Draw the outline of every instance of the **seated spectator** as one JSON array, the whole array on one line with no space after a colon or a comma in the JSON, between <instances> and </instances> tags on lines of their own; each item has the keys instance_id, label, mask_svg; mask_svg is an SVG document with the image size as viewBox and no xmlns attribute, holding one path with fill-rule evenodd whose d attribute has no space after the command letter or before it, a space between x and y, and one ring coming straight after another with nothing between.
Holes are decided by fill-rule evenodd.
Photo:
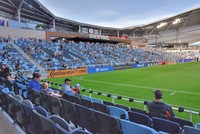
<instances>
[{"instance_id":1,"label":"seated spectator","mask_svg":"<svg viewBox=\"0 0 200 134\"><path fill-rule=\"evenodd\" d=\"M62 95L58 93L55 93L52 89L48 87L48 83L46 82L45 81L42 85L42 90L41 88L42 92L44 92L50 94L52 96L58 97L62 97Z\"/></svg>"},{"instance_id":2,"label":"seated spectator","mask_svg":"<svg viewBox=\"0 0 200 134\"><path fill-rule=\"evenodd\" d=\"M36 72L34 72L33 75L33 77L29 83L29 88L32 89L40 91L41 89L40 83L39 83L41 78L41 74Z\"/></svg>"},{"instance_id":3,"label":"seated spectator","mask_svg":"<svg viewBox=\"0 0 200 134\"><path fill-rule=\"evenodd\" d=\"M0 77L4 77L3 78L13 81L11 80L15 80L15 79L11 77L10 71L9 67L7 67L4 65L2 65L1 68Z\"/></svg>"},{"instance_id":4,"label":"seated spectator","mask_svg":"<svg viewBox=\"0 0 200 134\"><path fill-rule=\"evenodd\" d=\"M175 115L170 105L167 104L162 101L162 95L163 95L161 91L160 90L156 90L154 91L155 99L155 100L151 102L150 101L147 105L149 113L156 113L166 115L168 117L174 117Z\"/></svg>"},{"instance_id":5,"label":"seated spectator","mask_svg":"<svg viewBox=\"0 0 200 134\"><path fill-rule=\"evenodd\" d=\"M74 91L78 94L80 94L80 84L76 84L73 89L73 91Z\"/></svg>"},{"instance_id":6,"label":"seated spectator","mask_svg":"<svg viewBox=\"0 0 200 134\"><path fill-rule=\"evenodd\" d=\"M70 81L72 81L68 78L67 78L64 80L65 84L64 82L62 91L63 93L69 95L73 95L71 96L75 95L76 92L72 90L70 86Z\"/></svg>"}]
</instances>

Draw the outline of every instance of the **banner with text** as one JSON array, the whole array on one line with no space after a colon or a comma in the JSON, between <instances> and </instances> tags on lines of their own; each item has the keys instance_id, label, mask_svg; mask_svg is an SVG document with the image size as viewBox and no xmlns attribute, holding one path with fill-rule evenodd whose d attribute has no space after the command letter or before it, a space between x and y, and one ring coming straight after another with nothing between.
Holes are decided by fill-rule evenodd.
<instances>
[{"instance_id":1,"label":"banner with text","mask_svg":"<svg viewBox=\"0 0 200 134\"><path fill-rule=\"evenodd\" d=\"M104 66L102 67L96 67L88 68L88 74L93 73L105 72L110 71L114 71L114 66Z\"/></svg>"},{"instance_id":2,"label":"banner with text","mask_svg":"<svg viewBox=\"0 0 200 134\"><path fill-rule=\"evenodd\" d=\"M79 75L88 74L88 72L87 68L81 68L81 69L67 70L62 70L48 71L48 78L55 78L69 76L75 76Z\"/></svg>"},{"instance_id":3,"label":"banner with text","mask_svg":"<svg viewBox=\"0 0 200 134\"><path fill-rule=\"evenodd\" d=\"M191 62L194 60L192 59L185 59L177 61L180 63Z\"/></svg>"},{"instance_id":4,"label":"banner with text","mask_svg":"<svg viewBox=\"0 0 200 134\"><path fill-rule=\"evenodd\" d=\"M133 64L133 68L139 68L148 67L148 63L139 63L137 64Z\"/></svg>"}]
</instances>

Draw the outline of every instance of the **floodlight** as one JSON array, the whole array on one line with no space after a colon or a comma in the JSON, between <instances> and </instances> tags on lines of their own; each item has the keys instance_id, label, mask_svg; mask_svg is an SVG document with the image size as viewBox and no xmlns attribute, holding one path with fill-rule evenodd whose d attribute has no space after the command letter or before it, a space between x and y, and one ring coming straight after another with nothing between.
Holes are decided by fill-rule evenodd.
<instances>
[{"instance_id":1,"label":"floodlight","mask_svg":"<svg viewBox=\"0 0 200 134\"><path fill-rule=\"evenodd\" d=\"M158 26L157 24L157 28L160 28L166 25L168 23L164 22L162 24L161 22Z\"/></svg>"},{"instance_id":2,"label":"floodlight","mask_svg":"<svg viewBox=\"0 0 200 134\"><path fill-rule=\"evenodd\" d=\"M173 22L174 25L180 23L181 21L181 19L179 17L177 20L176 18Z\"/></svg>"}]
</instances>

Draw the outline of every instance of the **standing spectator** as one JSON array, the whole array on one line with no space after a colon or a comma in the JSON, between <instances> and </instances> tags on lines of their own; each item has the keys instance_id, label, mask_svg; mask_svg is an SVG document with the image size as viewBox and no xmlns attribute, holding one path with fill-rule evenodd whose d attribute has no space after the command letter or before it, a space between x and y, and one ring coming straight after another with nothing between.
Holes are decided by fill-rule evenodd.
<instances>
[{"instance_id":1,"label":"standing spectator","mask_svg":"<svg viewBox=\"0 0 200 134\"><path fill-rule=\"evenodd\" d=\"M70 85L70 81L72 81L68 78L67 77L64 81L65 83L63 85L63 89L62 90L64 94L71 95L73 96L75 93L71 88Z\"/></svg>"},{"instance_id":2,"label":"standing spectator","mask_svg":"<svg viewBox=\"0 0 200 134\"><path fill-rule=\"evenodd\" d=\"M161 91L159 90L155 90L154 92L155 100L151 102L149 102L147 106L148 108L149 113L156 113L166 115L168 117L174 117L175 115L170 105L167 104L162 101L162 95L163 95Z\"/></svg>"}]
</instances>

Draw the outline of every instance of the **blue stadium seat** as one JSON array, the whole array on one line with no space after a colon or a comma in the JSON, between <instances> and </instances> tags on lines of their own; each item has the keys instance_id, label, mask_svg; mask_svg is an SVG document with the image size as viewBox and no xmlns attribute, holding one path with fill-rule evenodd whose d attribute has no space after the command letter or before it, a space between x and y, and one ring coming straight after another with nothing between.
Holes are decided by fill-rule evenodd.
<instances>
[{"instance_id":1,"label":"blue stadium seat","mask_svg":"<svg viewBox=\"0 0 200 134\"><path fill-rule=\"evenodd\" d=\"M100 134L122 134L121 128L120 124L119 119L118 119L114 117L98 111L93 111L96 123L95 124L96 128L95 126L97 132Z\"/></svg>"},{"instance_id":2,"label":"blue stadium seat","mask_svg":"<svg viewBox=\"0 0 200 134\"><path fill-rule=\"evenodd\" d=\"M102 112L106 114L109 114L108 106L104 104L93 102L94 109L98 111Z\"/></svg>"},{"instance_id":3,"label":"blue stadium seat","mask_svg":"<svg viewBox=\"0 0 200 134\"><path fill-rule=\"evenodd\" d=\"M94 133L96 132L95 129L94 123L93 110L89 108L76 104L74 104L76 110L76 114L78 121L79 126L86 129L91 132Z\"/></svg>"},{"instance_id":4,"label":"blue stadium seat","mask_svg":"<svg viewBox=\"0 0 200 134\"><path fill-rule=\"evenodd\" d=\"M197 123L196 125L197 126L195 127L200 129L200 123Z\"/></svg>"},{"instance_id":5,"label":"blue stadium seat","mask_svg":"<svg viewBox=\"0 0 200 134\"><path fill-rule=\"evenodd\" d=\"M93 101L92 100L90 97L83 95L82 94L82 98L89 101Z\"/></svg>"},{"instance_id":6,"label":"blue stadium seat","mask_svg":"<svg viewBox=\"0 0 200 134\"><path fill-rule=\"evenodd\" d=\"M73 103L69 101L62 99L60 99L62 105L63 115L62 115L64 119L68 121L68 122L71 121L76 127L78 124L78 123L75 109Z\"/></svg>"},{"instance_id":7,"label":"blue stadium seat","mask_svg":"<svg viewBox=\"0 0 200 134\"><path fill-rule=\"evenodd\" d=\"M61 109L62 107L62 105L59 98L53 96L49 96L50 105L51 113L53 114L62 115Z\"/></svg>"},{"instance_id":8,"label":"blue stadium seat","mask_svg":"<svg viewBox=\"0 0 200 134\"><path fill-rule=\"evenodd\" d=\"M140 109L134 108L130 108L131 111L136 112L143 114L148 115L146 111Z\"/></svg>"},{"instance_id":9,"label":"blue stadium seat","mask_svg":"<svg viewBox=\"0 0 200 134\"><path fill-rule=\"evenodd\" d=\"M34 111L33 109L33 113L36 118L40 121L40 124L37 125L40 125L41 129L41 132L39 133L46 133L55 134L59 134L59 132L57 130L55 123L46 116L47 115L48 115L47 111L46 111L40 107L36 107Z\"/></svg>"},{"instance_id":10,"label":"blue stadium seat","mask_svg":"<svg viewBox=\"0 0 200 134\"><path fill-rule=\"evenodd\" d=\"M93 108L93 104L91 100L86 99L82 98L81 101L82 105L89 108Z\"/></svg>"},{"instance_id":11,"label":"blue stadium seat","mask_svg":"<svg viewBox=\"0 0 200 134\"><path fill-rule=\"evenodd\" d=\"M93 98L92 97L92 102L94 102L98 103L103 104L103 101L99 99Z\"/></svg>"},{"instance_id":12,"label":"blue stadium seat","mask_svg":"<svg viewBox=\"0 0 200 134\"><path fill-rule=\"evenodd\" d=\"M129 111L130 110L128 106L126 106L119 104L115 104L115 106L123 109L127 111Z\"/></svg>"},{"instance_id":13,"label":"blue stadium seat","mask_svg":"<svg viewBox=\"0 0 200 134\"><path fill-rule=\"evenodd\" d=\"M53 116L49 116L49 120L50 118L56 125L57 131L58 129L59 134L65 134L73 130L71 128L70 126L64 119L59 116L55 115L51 115Z\"/></svg>"},{"instance_id":14,"label":"blue stadium seat","mask_svg":"<svg viewBox=\"0 0 200 134\"><path fill-rule=\"evenodd\" d=\"M147 115L135 112L130 111L128 112L129 118L129 119L132 123L133 122L144 125L150 127L154 126L153 125L153 122L151 118L148 116Z\"/></svg>"},{"instance_id":15,"label":"blue stadium seat","mask_svg":"<svg viewBox=\"0 0 200 134\"><path fill-rule=\"evenodd\" d=\"M120 120L120 121L122 128L123 134L134 134L132 133L141 134L158 134L158 132L157 132L153 129L146 126L135 123L125 120Z\"/></svg>"},{"instance_id":16,"label":"blue stadium seat","mask_svg":"<svg viewBox=\"0 0 200 134\"><path fill-rule=\"evenodd\" d=\"M157 131L159 132L160 131L166 132L167 133L180 134L182 129L181 128L179 124L171 121L155 117L151 118L153 119L153 128Z\"/></svg>"},{"instance_id":17,"label":"blue stadium seat","mask_svg":"<svg viewBox=\"0 0 200 134\"><path fill-rule=\"evenodd\" d=\"M175 117L169 117L170 120L179 124L181 127L182 129L185 125L189 126L194 127L194 124L190 121L179 118Z\"/></svg>"},{"instance_id":18,"label":"blue stadium seat","mask_svg":"<svg viewBox=\"0 0 200 134\"><path fill-rule=\"evenodd\" d=\"M49 95L47 93L41 92L40 91L41 99L41 106L44 108L49 112L50 112L50 106Z\"/></svg>"},{"instance_id":19,"label":"blue stadium seat","mask_svg":"<svg viewBox=\"0 0 200 134\"><path fill-rule=\"evenodd\" d=\"M125 110L124 109L113 106L108 106L109 111L110 115L114 116L121 119L124 119L128 120L129 119L128 112Z\"/></svg>"},{"instance_id":20,"label":"blue stadium seat","mask_svg":"<svg viewBox=\"0 0 200 134\"><path fill-rule=\"evenodd\" d=\"M200 129L189 126L184 126L184 134L200 134Z\"/></svg>"}]
</instances>

